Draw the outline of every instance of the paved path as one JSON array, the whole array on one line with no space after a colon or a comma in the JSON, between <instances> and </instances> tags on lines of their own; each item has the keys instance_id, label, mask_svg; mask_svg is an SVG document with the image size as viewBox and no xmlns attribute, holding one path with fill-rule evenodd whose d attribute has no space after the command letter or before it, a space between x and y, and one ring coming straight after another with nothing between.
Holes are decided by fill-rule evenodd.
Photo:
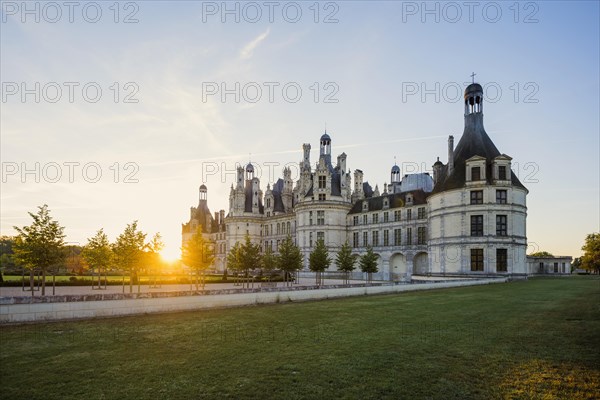
<instances>
[{"instance_id":1,"label":"paved path","mask_svg":"<svg viewBox=\"0 0 600 400\"><path fill-rule=\"evenodd\" d=\"M56 286L55 291L55 295L75 295L88 294L123 293L123 285L107 285L106 290L95 290L90 286ZM154 292L190 291L190 284L170 284L168 285L162 285L157 288L152 288L148 285L141 285L139 290L143 293ZM0 297L32 296L30 291L23 291L21 287L0 287ZM232 283L212 283L205 286L205 290L230 289L241 289L243 286L236 286ZM295 286L311 286L315 284L315 277L301 277ZM326 279L324 285L335 285L344 284L343 280L335 279ZM51 282L46 288L46 295L52 295L53 291ZM366 282L363 280L351 280L350 284L360 284ZM134 285L132 289L134 294L138 292L138 286ZM284 282L278 282L277 287L284 288ZM127 284L124 289L125 293L129 293L130 288ZM34 296L40 296L42 291L36 291ZM254 283L254 288L260 287L260 283ZM195 285L192 285L192 290L196 290Z\"/></svg>"}]
</instances>

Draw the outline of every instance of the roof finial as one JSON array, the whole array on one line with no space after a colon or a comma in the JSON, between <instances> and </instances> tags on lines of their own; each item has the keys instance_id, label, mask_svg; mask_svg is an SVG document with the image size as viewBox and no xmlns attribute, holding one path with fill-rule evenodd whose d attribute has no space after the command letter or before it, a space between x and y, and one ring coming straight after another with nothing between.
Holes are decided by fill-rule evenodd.
<instances>
[{"instance_id":1,"label":"roof finial","mask_svg":"<svg viewBox=\"0 0 600 400\"><path fill-rule=\"evenodd\" d=\"M249 164L251 164L251 153L249 153Z\"/></svg>"},{"instance_id":2,"label":"roof finial","mask_svg":"<svg viewBox=\"0 0 600 400\"><path fill-rule=\"evenodd\" d=\"M327 132L327 122L325 122L325 135Z\"/></svg>"},{"instance_id":3,"label":"roof finial","mask_svg":"<svg viewBox=\"0 0 600 400\"><path fill-rule=\"evenodd\" d=\"M470 75L472 79L472 83L474 83L474 78L476 74L475 74L473 71L471 75Z\"/></svg>"},{"instance_id":4,"label":"roof finial","mask_svg":"<svg viewBox=\"0 0 600 400\"><path fill-rule=\"evenodd\" d=\"M397 165L396 156L394 156L394 165Z\"/></svg>"}]
</instances>

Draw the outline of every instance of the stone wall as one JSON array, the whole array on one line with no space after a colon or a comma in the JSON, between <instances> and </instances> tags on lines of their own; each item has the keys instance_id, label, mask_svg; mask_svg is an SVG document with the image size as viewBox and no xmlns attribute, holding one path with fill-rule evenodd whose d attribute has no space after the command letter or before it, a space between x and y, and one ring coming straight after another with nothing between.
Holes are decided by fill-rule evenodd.
<instances>
[{"instance_id":1,"label":"stone wall","mask_svg":"<svg viewBox=\"0 0 600 400\"><path fill-rule=\"evenodd\" d=\"M508 278L492 278L494 279L467 280L447 282L395 285L354 285L350 287L341 285L334 285L318 288L314 286L197 291L131 294L107 294L34 297L13 297L0 299L0 324L30 322L35 322L102 317L111 317L129 315L243 306L262 304L317 300L363 295L396 293L408 291L445 288L506 282Z\"/></svg>"}]
</instances>

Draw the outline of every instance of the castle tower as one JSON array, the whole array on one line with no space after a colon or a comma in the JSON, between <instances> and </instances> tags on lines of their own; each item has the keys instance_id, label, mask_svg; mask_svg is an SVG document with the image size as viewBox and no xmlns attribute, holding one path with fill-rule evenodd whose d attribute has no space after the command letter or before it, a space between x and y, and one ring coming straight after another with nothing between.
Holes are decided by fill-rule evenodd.
<instances>
[{"instance_id":1,"label":"castle tower","mask_svg":"<svg viewBox=\"0 0 600 400\"><path fill-rule=\"evenodd\" d=\"M291 168L285 167L283 171L283 178L284 180L282 194L282 200L284 208L284 213L288 213L292 212L293 202L293 183L291 175Z\"/></svg>"},{"instance_id":2,"label":"castle tower","mask_svg":"<svg viewBox=\"0 0 600 400\"><path fill-rule=\"evenodd\" d=\"M354 191L351 198L352 202L353 203L364 198L365 197L363 187L363 173L360 169L356 169L354 173Z\"/></svg>"},{"instance_id":3,"label":"castle tower","mask_svg":"<svg viewBox=\"0 0 600 400\"><path fill-rule=\"evenodd\" d=\"M320 158L324 159L325 163L329 166L331 165L331 139L329 135L325 132L321 137L320 140Z\"/></svg>"},{"instance_id":4,"label":"castle tower","mask_svg":"<svg viewBox=\"0 0 600 400\"><path fill-rule=\"evenodd\" d=\"M481 85L473 82L464 91L464 131L455 149L453 135L448 138L448 163L445 167L439 160L433 165L435 186L427 200L429 207L429 228L428 233L429 273L474 274L523 275L527 274L526 257L527 240L526 235L526 198L528 191L511 170L511 158L499 151L485 130L483 123L483 89Z\"/></svg>"}]
</instances>

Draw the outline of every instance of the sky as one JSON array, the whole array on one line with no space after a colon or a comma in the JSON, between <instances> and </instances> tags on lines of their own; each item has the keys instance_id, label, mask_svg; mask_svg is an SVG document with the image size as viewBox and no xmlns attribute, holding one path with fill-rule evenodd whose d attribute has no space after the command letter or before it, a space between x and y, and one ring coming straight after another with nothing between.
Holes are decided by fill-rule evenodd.
<instances>
[{"instance_id":1,"label":"sky","mask_svg":"<svg viewBox=\"0 0 600 400\"><path fill-rule=\"evenodd\" d=\"M348 169L361 169L373 187L390 181L390 169L396 162L403 173L428 172L437 158L447 163L447 136L454 135L457 144L463 129L462 91L473 79L485 87L484 125L499 151L513 157L513 170L529 190L527 229L529 252L541 250L578 257L586 234L600 231L599 1L506 2L402 2L398 1L268 2L133 1L129 2L1 2L0 27L0 156L2 172L0 201L1 235L15 235L14 226L28 225L37 207L47 203L54 218L65 226L66 242L83 245L102 227L112 241L135 219L149 238L159 231L166 242L165 258L177 258L181 241L181 224L189 221L190 207L198 205L198 186L207 184L210 211L228 210L228 196L236 165L254 162L263 188L280 178L284 166L290 166L295 177L304 142L312 144L311 161L318 158L319 139L325 130L332 138L332 156L346 152Z\"/></svg>"}]
</instances>

